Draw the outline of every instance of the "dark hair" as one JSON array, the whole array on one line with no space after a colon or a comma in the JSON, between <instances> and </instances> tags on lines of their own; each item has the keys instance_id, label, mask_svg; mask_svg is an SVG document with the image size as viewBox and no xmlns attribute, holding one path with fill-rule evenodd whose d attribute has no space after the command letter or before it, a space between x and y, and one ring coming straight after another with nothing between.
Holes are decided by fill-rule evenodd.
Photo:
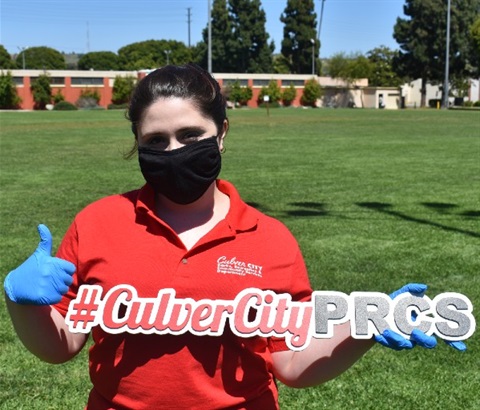
<instances>
[{"instance_id":1,"label":"dark hair","mask_svg":"<svg viewBox=\"0 0 480 410\"><path fill-rule=\"evenodd\" d=\"M204 116L211 118L216 125L218 131L222 130L224 122L227 118L226 113L226 102L218 82L206 71L199 66L194 64L178 65L167 65L150 73L139 82L134 91L131 98L128 110L127 117L131 122L132 132L137 136L138 129L137 128L141 121L146 110L153 103L161 98L175 97L182 98L189 100L201 111Z\"/></svg>"}]
</instances>

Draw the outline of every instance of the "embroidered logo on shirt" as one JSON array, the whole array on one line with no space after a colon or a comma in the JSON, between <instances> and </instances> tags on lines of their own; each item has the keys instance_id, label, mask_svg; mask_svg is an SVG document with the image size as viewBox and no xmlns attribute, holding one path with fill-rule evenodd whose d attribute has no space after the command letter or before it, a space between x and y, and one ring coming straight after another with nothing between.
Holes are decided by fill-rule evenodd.
<instances>
[{"instance_id":1,"label":"embroidered logo on shirt","mask_svg":"<svg viewBox=\"0 0 480 410\"><path fill-rule=\"evenodd\" d=\"M217 273L239 275L239 276L254 275L252 276L262 277L262 266L237 260L236 257L229 259L225 256L221 256L217 261Z\"/></svg>"}]
</instances>

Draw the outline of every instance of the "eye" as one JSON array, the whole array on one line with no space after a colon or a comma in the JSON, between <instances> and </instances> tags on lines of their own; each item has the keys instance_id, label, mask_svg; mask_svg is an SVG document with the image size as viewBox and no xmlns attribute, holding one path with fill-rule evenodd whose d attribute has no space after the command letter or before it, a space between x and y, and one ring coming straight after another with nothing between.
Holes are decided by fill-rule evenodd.
<instances>
[{"instance_id":1,"label":"eye","mask_svg":"<svg viewBox=\"0 0 480 410\"><path fill-rule=\"evenodd\" d=\"M181 141L184 143L196 142L202 135L202 133L197 131L191 131L184 133L181 137Z\"/></svg>"},{"instance_id":2,"label":"eye","mask_svg":"<svg viewBox=\"0 0 480 410\"><path fill-rule=\"evenodd\" d=\"M151 136L145 141L146 145L153 146L156 148L161 148L168 145L168 140L160 136Z\"/></svg>"}]
</instances>

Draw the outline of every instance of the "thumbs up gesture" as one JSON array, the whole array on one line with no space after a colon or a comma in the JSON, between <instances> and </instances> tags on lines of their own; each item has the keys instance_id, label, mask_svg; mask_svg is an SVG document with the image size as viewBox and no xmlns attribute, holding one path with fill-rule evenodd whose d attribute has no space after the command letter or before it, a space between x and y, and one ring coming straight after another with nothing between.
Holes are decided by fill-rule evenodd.
<instances>
[{"instance_id":1,"label":"thumbs up gesture","mask_svg":"<svg viewBox=\"0 0 480 410\"><path fill-rule=\"evenodd\" d=\"M44 225L40 224L38 230L40 237L40 242L37 248L31 256L22 264L8 274L4 282L5 291L9 299L14 302L19 304L42 305L49 305L57 303L61 300L62 295L66 293L73 280L72 276L76 269L74 264L62 259L51 256L52 244L52 236L48 228Z\"/></svg>"}]
</instances>

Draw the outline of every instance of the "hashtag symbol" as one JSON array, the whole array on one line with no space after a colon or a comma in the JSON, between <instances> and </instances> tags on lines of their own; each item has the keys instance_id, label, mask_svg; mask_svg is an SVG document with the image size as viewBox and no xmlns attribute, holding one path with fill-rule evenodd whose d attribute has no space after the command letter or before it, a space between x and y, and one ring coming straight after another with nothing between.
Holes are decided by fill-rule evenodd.
<instances>
[{"instance_id":1,"label":"hashtag symbol","mask_svg":"<svg viewBox=\"0 0 480 410\"><path fill-rule=\"evenodd\" d=\"M65 319L70 331L74 333L89 333L92 327L97 324L97 318L101 301L100 299L102 291L101 287L97 285L82 285L79 289L76 299L71 302Z\"/></svg>"}]
</instances>

